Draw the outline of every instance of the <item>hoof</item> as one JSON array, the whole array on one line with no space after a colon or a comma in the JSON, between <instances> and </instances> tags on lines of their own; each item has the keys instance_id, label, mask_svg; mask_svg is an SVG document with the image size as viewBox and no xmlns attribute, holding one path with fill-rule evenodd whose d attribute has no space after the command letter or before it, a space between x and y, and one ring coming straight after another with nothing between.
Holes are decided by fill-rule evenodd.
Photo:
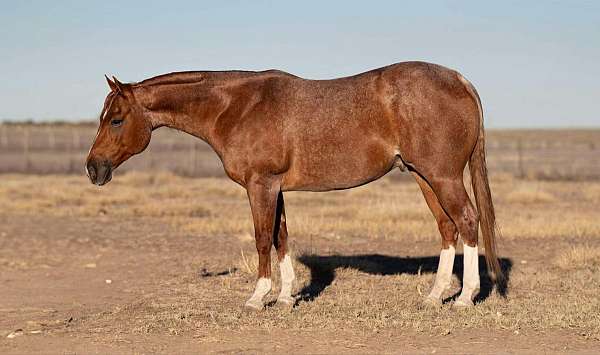
<instances>
[{"instance_id":1,"label":"hoof","mask_svg":"<svg viewBox=\"0 0 600 355\"><path fill-rule=\"evenodd\" d=\"M260 311L264 309L264 305L262 302L255 300L251 300L253 299L246 301L244 308L246 311L255 312Z\"/></svg>"},{"instance_id":2,"label":"hoof","mask_svg":"<svg viewBox=\"0 0 600 355\"><path fill-rule=\"evenodd\" d=\"M474 306L474 304L471 300L465 299L467 300L459 298L454 302L452 306L459 309L464 309L469 308Z\"/></svg>"},{"instance_id":3,"label":"hoof","mask_svg":"<svg viewBox=\"0 0 600 355\"><path fill-rule=\"evenodd\" d=\"M290 297L278 297L276 301L275 306L279 308L290 309L292 309L294 306L296 300L294 298Z\"/></svg>"},{"instance_id":4,"label":"hoof","mask_svg":"<svg viewBox=\"0 0 600 355\"><path fill-rule=\"evenodd\" d=\"M423 301L423 305L426 307L433 308L441 308L442 306L442 301L439 299L427 296Z\"/></svg>"}]
</instances>

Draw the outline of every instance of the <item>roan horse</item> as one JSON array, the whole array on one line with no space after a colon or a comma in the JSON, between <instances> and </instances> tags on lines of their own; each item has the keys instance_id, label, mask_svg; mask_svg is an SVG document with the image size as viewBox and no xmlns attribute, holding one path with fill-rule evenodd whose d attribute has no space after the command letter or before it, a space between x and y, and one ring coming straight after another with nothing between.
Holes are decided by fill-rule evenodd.
<instances>
[{"instance_id":1,"label":"roan horse","mask_svg":"<svg viewBox=\"0 0 600 355\"><path fill-rule=\"evenodd\" d=\"M461 293L454 306L471 306L480 286L478 259L478 228L480 223L488 267L499 281L502 276L495 245L495 215L487 176L482 108L476 89L459 73L441 66L422 62L403 62L353 76L331 80L308 80L280 71L204 71L171 73L128 84L106 78L111 90L104 103L97 135L86 162L87 173L92 183L102 186L111 180L113 169L148 147L153 129L165 126L186 132L207 142L218 155L228 176L246 189L252 213L259 261L258 278L254 293L246 303L247 308L263 309L265 296L271 291L271 247L275 246L280 267L282 286L276 303L293 305L292 286L295 276L288 250L283 191L324 191L353 188L376 180L395 168L410 171L416 180L437 222L442 239L442 248L435 283L425 302L434 305L441 305L443 293L450 285L458 235L464 243L464 274ZM463 184L463 171L468 161L477 210L473 206Z\"/></svg>"}]
</instances>

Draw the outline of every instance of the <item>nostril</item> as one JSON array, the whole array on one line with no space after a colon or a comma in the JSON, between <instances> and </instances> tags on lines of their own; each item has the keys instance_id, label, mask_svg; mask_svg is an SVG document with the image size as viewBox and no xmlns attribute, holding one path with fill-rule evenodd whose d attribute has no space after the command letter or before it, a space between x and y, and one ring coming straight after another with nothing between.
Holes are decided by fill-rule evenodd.
<instances>
[{"instance_id":1,"label":"nostril","mask_svg":"<svg viewBox=\"0 0 600 355\"><path fill-rule=\"evenodd\" d=\"M87 165L87 169L90 180L95 181L96 181L97 175L96 169L93 165L89 164Z\"/></svg>"}]
</instances>

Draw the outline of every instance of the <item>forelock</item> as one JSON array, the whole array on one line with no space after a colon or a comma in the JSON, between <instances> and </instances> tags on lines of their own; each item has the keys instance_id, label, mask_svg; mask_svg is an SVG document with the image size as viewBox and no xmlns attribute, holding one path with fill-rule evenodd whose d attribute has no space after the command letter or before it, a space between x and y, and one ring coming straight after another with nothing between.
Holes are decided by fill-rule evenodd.
<instances>
[{"instance_id":1,"label":"forelock","mask_svg":"<svg viewBox=\"0 0 600 355\"><path fill-rule=\"evenodd\" d=\"M110 109L117 95L115 92L110 92L107 96L105 100L104 105L99 118L99 119L101 123L104 119L107 113Z\"/></svg>"}]
</instances>

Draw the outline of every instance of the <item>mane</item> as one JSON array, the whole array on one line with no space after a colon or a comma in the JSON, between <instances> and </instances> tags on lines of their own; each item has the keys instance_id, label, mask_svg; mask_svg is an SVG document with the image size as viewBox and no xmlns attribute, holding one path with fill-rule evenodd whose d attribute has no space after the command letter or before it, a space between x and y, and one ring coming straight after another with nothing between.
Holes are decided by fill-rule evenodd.
<instances>
[{"instance_id":1,"label":"mane","mask_svg":"<svg viewBox=\"0 0 600 355\"><path fill-rule=\"evenodd\" d=\"M176 72L159 75L142 81L132 85L136 86L148 86L170 84L193 83L202 81L204 77L205 72L197 71L186 71L182 72Z\"/></svg>"},{"instance_id":2,"label":"mane","mask_svg":"<svg viewBox=\"0 0 600 355\"><path fill-rule=\"evenodd\" d=\"M258 71L230 70L232 71L189 71L175 72L159 75L142 81L137 83L131 83L135 87L161 85L184 84L192 84L201 82L209 76L219 75L230 76L243 76L274 72L280 72L275 70Z\"/></svg>"}]
</instances>

